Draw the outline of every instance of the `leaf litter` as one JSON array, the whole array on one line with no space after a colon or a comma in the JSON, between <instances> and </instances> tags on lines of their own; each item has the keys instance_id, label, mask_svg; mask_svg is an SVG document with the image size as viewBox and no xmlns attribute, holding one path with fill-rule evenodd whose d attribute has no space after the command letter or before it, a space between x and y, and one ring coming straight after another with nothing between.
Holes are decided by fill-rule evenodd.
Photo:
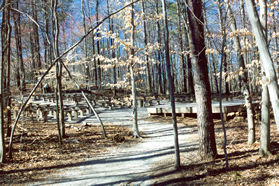
<instances>
[{"instance_id":1,"label":"leaf litter","mask_svg":"<svg viewBox=\"0 0 279 186\"><path fill-rule=\"evenodd\" d=\"M107 133L107 138L103 138L101 127L97 124L66 124L66 133L67 137L63 140L63 145L59 144L57 132L57 127L56 123L29 122L24 124L20 123L14 137L13 154L13 158L8 160L0 166L0 184L20 184L29 182L29 181L41 179L46 175L60 168L75 165L89 158L95 157L100 154L109 153L108 151L109 147L113 147L125 143L132 144L137 142L138 140L133 138L133 134L130 128L124 126L120 126L108 124L105 124L105 128ZM6 147L8 144L8 138L6 138Z\"/></svg>"}]
</instances>

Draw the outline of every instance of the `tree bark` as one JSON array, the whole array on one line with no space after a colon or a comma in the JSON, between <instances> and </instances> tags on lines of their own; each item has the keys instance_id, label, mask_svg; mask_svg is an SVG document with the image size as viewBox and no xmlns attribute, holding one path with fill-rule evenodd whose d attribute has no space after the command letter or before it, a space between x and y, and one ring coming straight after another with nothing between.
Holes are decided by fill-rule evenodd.
<instances>
[{"instance_id":1,"label":"tree bark","mask_svg":"<svg viewBox=\"0 0 279 186\"><path fill-rule=\"evenodd\" d=\"M234 36L235 47L237 52L237 58L240 67L242 68L243 72L243 76L240 76L241 83L242 81L243 83L243 91L245 102L247 114L248 124L248 144L252 145L255 141L255 126L254 115L253 111L252 98L250 92L249 86L248 73L246 70L244 59L244 57L241 51L241 48L239 36ZM233 14L231 9L230 2L227 0L225 0L225 4L227 9L228 17L230 21L231 27L231 29L234 33L237 29L236 22Z\"/></svg>"},{"instance_id":2,"label":"tree bark","mask_svg":"<svg viewBox=\"0 0 279 186\"><path fill-rule=\"evenodd\" d=\"M270 106L270 100L268 92L268 88L266 84L265 83L262 83L262 96L261 115L261 131L260 146L259 153L263 155L267 155L271 154L270 151L270 114L269 110ZM259 0L260 8L260 21L262 28L264 32L266 41L267 41L267 5L265 1L263 0ZM263 73L262 81L264 82L264 81L266 78ZM263 63L262 59L261 62L262 63ZM263 72L263 68L262 71Z\"/></svg>"},{"instance_id":3,"label":"tree bark","mask_svg":"<svg viewBox=\"0 0 279 186\"><path fill-rule=\"evenodd\" d=\"M166 0L162 0L162 5L164 21L165 31L166 29L165 46L165 50L166 66L167 74L169 85L169 96L171 104L172 114L172 118L174 135L174 139L175 155L175 167L176 169L180 169L181 168L180 161L180 152L179 148L178 131L176 115L175 108L174 89L173 77L171 75L170 63L169 44L169 36L168 19L166 5Z\"/></svg>"},{"instance_id":4,"label":"tree bark","mask_svg":"<svg viewBox=\"0 0 279 186\"><path fill-rule=\"evenodd\" d=\"M39 37L39 33L37 25L34 23L32 23L33 30L34 46L35 52L34 56L35 54L35 60L36 66L39 70L42 67L40 53L40 48ZM36 4L37 2L38 1L34 0L32 2L32 12L33 18L35 22L38 22L37 8Z\"/></svg>"},{"instance_id":5,"label":"tree bark","mask_svg":"<svg viewBox=\"0 0 279 186\"><path fill-rule=\"evenodd\" d=\"M195 93L197 108L198 127L199 139L199 151L202 158L209 159L214 159L217 155L216 142L215 140L214 125L212 117L211 99L211 95L208 75L207 58L206 60L205 50L204 33L202 9L203 7L201 1L187 0L188 4L188 13L191 39L190 44L194 69L194 83Z\"/></svg>"},{"instance_id":6,"label":"tree bark","mask_svg":"<svg viewBox=\"0 0 279 186\"><path fill-rule=\"evenodd\" d=\"M19 88L20 89L22 96L25 89L25 70L23 62L22 46L21 35L21 21L19 12L13 11L12 17L13 17L15 32L16 47L17 63L17 79L19 87ZM18 9L18 7L19 1L17 0L13 3L13 7L16 9Z\"/></svg>"},{"instance_id":7,"label":"tree bark","mask_svg":"<svg viewBox=\"0 0 279 186\"><path fill-rule=\"evenodd\" d=\"M277 82L277 79L274 67L271 56L268 49L267 44L259 19L254 2L251 0L246 0L246 6L250 22L251 22L253 32L255 35L257 45L259 49L261 59L262 59L263 63L262 65L267 79L265 83L267 83L271 102L278 131L279 131L279 90Z\"/></svg>"},{"instance_id":8,"label":"tree bark","mask_svg":"<svg viewBox=\"0 0 279 186\"><path fill-rule=\"evenodd\" d=\"M82 13L83 25L84 34L88 33L87 32L86 21L86 15L84 6L85 6L84 0L81 0L81 9ZM84 43L84 49L85 57L87 60L88 54L87 43L87 39L86 37L84 41L83 45Z\"/></svg>"},{"instance_id":9,"label":"tree bark","mask_svg":"<svg viewBox=\"0 0 279 186\"><path fill-rule=\"evenodd\" d=\"M131 78L132 96L133 103L132 107L133 111L133 134L135 138L140 137L140 136L138 128L138 124L137 109L136 89L135 81L134 68L135 63L134 59L135 51L134 49L135 45L135 30L136 30L134 22L134 4L132 4L131 7L131 41L132 45L130 51L130 59L131 61L129 66ZM134 2L134 0L131 1Z\"/></svg>"},{"instance_id":10,"label":"tree bark","mask_svg":"<svg viewBox=\"0 0 279 186\"><path fill-rule=\"evenodd\" d=\"M5 93L4 89L5 69L5 65L9 63L10 59L10 47L11 35L10 14L10 6L9 1L5 0L2 3L1 7L5 7L3 10L2 16L1 33L1 48L2 56L0 66L0 117L0 164L4 163L6 160L5 140L4 136L4 132L5 124L4 117L5 99L4 101Z\"/></svg>"},{"instance_id":11,"label":"tree bark","mask_svg":"<svg viewBox=\"0 0 279 186\"><path fill-rule=\"evenodd\" d=\"M158 52L157 56L158 54L158 61L159 65L158 72L159 85L158 90L159 88L158 92L161 93L165 93L164 76L164 68L162 57L162 53L161 48L159 48ZM159 20L156 22L157 28L157 41L160 45L162 43L161 40L161 28ZM159 1L156 1L156 14L159 15ZM162 79L163 77L163 81Z\"/></svg>"},{"instance_id":12,"label":"tree bark","mask_svg":"<svg viewBox=\"0 0 279 186\"><path fill-rule=\"evenodd\" d=\"M145 54L146 68L147 66L146 70L146 74L147 88L147 92L150 93L152 92L152 85L150 69L149 58L148 54ZM148 42L147 32L147 28L145 16L145 3L146 2L142 1L142 5L143 19L144 36L145 51L146 53L146 50Z\"/></svg>"},{"instance_id":13,"label":"tree bark","mask_svg":"<svg viewBox=\"0 0 279 186\"><path fill-rule=\"evenodd\" d=\"M178 36L180 47L181 56L182 70L182 92L187 92L187 87L186 70L186 65L185 56L182 52L184 51L184 48L182 36L181 21L181 15L180 0L178 0L176 1L177 5L177 10L178 22L177 20L178 24Z\"/></svg>"},{"instance_id":14,"label":"tree bark","mask_svg":"<svg viewBox=\"0 0 279 186\"><path fill-rule=\"evenodd\" d=\"M64 113L63 101L62 86L62 65L60 60L59 60L56 65L56 80L57 84L56 91L56 97L57 103L56 101L57 107L57 122L59 133L59 137L61 144L62 142L62 138L66 137L65 136L65 132ZM57 11L57 6L58 0L52 0L53 16L53 21L54 45L54 56L56 59L59 55L59 27Z\"/></svg>"},{"instance_id":15,"label":"tree bark","mask_svg":"<svg viewBox=\"0 0 279 186\"><path fill-rule=\"evenodd\" d=\"M183 8L184 13L182 13L183 19L184 20L185 36L187 49L190 48L190 43L192 43L192 37L190 36L189 19L187 13L187 2L188 1L184 0L184 10ZM194 94L194 89L193 74L192 61L189 54L187 54L186 57L188 73L187 75L188 87L188 92L190 95Z\"/></svg>"},{"instance_id":16,"label":"tree bark","mask_svg":"<svg viewBox=\"0 0 279 186\"><path fill-rule=\"evenodd\" d=\"M99 89L101 88L102 80L102 74L101 74L102 72L101 67L100 60L98 57L97 61L98 67L97 65L98 70L97 68L98 78L98 85L97 85ZM98 28L96 32L97 34L97 41L96 43L97 47L96 45L97 49L97 54L99 57L100 53L100 39L99 41L100 37L99 30ZM99 18L99 0L96 0L96 21L98 24Z\"/></svg>"}]
</instances>

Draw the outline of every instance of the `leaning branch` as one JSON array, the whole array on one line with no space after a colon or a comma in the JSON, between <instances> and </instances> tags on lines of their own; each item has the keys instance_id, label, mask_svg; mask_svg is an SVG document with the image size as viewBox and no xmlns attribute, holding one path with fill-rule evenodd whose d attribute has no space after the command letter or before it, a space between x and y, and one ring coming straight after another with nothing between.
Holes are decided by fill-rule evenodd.
<instances>
[{"instance_id":1,"label":"leaning branch","mask_svg":"<svg viewBox=\"0 0 279 186\"><path fill-rule=\"evenodd\" d=\"M80 86L72 76L69 70L65 64L63 63L65 62L61 62L64 67L66 70L70 78L74 83L79 90L81 91L82 95L86 101L90 108L93 112L100 123L100 124L102 128L103 136L106 138L107 137L103 123L101 119L96 111L86 96L84 92L84 90L83 92Z\"/></svg>"},{"instance_id":2,"label":"leaning branch","mask_svg":"<svg viewBox=\"0 0 279 186\"><path fill-rule=\"evenodd\" d=\"M99 22L98 22L96 26L90 29L84 36L80 38L80 40L70 47L59 56L55 59L54 59L52 63L42 76L41 76L39 80L33 88L26 100L21 106L21 107L15 120L12 127L10 140L9 145L9 156L12 157L12 153L13 137L15 130L16 126L25 107L32 96L44 78L49 72L53 66L67 54L76 47L92 32L96 29L102 24L109 18L114 15L120 12L133 4L134 4L141 0L137 0L133 2L128 4L116 11L106 17Z\"/></svg>"}]
</instances>

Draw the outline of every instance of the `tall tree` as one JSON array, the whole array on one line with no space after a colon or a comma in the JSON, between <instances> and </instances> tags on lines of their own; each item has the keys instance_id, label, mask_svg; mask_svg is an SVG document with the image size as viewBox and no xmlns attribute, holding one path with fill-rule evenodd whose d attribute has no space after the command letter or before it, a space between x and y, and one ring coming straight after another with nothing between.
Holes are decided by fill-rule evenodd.
<instances>
[{"instance_id":1,"label":"tall tree","mask_svg":"<svg viewBox=\"0 0 279 186\"><path fill-rule=\"evenodd\" d=\"M266 85L267 83L270 99L274 113L275 120L276 122L278 132L279 130L279 90L275 69L272 60L265 37L265 35L262 29L257 11L256 12L255 2L252 0L245 0L249 19L252 27L253 33L255 34L256 42L257 46L259 49L260 56L263 62L262 64L266 77Z\"/></svg>"},{"instance_id":2,"label":"tall tree","mask_svg":"<svg viewBox=\"0 0 279 186\"><path fill-rule=\"evenodd\" d=\"M146 72L147 90L149 94L152 90L152 86L151 75L150 69L149 58L148 54L145 55L146 67ZM143 19L143 24L144 34L144 38L145 50L146 50L148 42L147 29L147 27L145 15L145 3L146 2L142 1L142 5Z\"/></svg>"},{"instance_id":3,"label":"tall tree","mask_svg":"<svg viewBox=\"0 0 279 186\"><path fill-rule=\"evenodd\" d=\"M49 39L51 38L50 35L50 22L49 9L48 0L43 0L42 3L43 3L43 7L44 15L43 13L44 23L45 34L44 41L44 62L45 64L49 64L52 59L51 51L52 47L52 46ZM33 67L35 68L34 65Z\"/></svg>"},{"instance_id":4,"label":"tall tree","mask_svg":"<svg viewBox=\"0 0 279 186\"><path fill-rule=\"evenodd\" d=\"M234 42L235 48L237 52L237 60L239 64L239 66L242 70L243 72L243 76L240 76L240 80L243 84L243 92L244 96L248 122L248 144L253 144L255 141L255 125L253 109L251 93L250 94L249 84L248 73L245 64L243 53L241 50L240 38L236 35L234 35ZM229 20L230 22L230 26L232 31L236 33L237 29L236 21L231 8L230 1L226 0L225 1L225 3Z\"/></svg>"},{"instance_id":5,"label":"tall tree","mask_svg":"<svg viewBox=\"0 0 279 186\"><path fill-rule=\"evenodd\" d=\"M98 87L101 88L102 78L102 73L100 61L99 57L97 59L98 69L97 71L98 75ZM99 31L101 30L97 29L96 34L97 32L97 41L96 43L97 47L96 45L97 49L97 53L98 57L100 54L100 35ZM98 24L99 18L99 0L96 0L96 21Z\"/></svg>"},{"instance_id":6,"label":"tall tree","mask_svg":"<svg viewBox=\"0 0 279 186\"><path fill-rule=\"evenodd\" d=\"M189 20L187 14L187 6L188 8L187 1L185 0L183 0L184 6L181 4L182 9L183 7L182 15L184 23L185 37L185 49L187 52L190 48L190 43L192 43L192 37L190 35ZM193 74L192 65L192 63L189 52L187 55L186 53L187 68L188 72L187 75L188 93L192 95L193 94L194 94Z\"/></svg>"},{"instance_id":7,"label":"tall tree","mask_svg":"<svg viewBox=\"0 0 279 186\"><path fill-rule=\"evenodd\" d=\"M177 25L178 37L180 46L181 60L182 66L181 64L182 68L182 91L186 93L187 91L187 87L186 70L186 66L185 55L183 54L184 48L184 46L182 36L183 32L182 34L181 23L181 13L180 0L177 0L176 3L177 10L177 14L178 20L177 19L178 27Z\"/></svg>"},{"instance_id":8,"label":"tall tree","mask_svg":"<svg viewBox=\"0 0 279 186\"><path fill-rule=\"evenodd\" d=\"M132 4L131 7L131 24L131 43L132 45L130 49L130 59L131 61L129 65L130 72L131 78L132 93L133 105L133 133L134 137L140 137L139 131L138 128L137 103L136 96L136 92L135 75L134 71L135 65L135 58L134 60L135 54L135 48L134 50L135 44L135 31L136 31L134 19L135 14L134 11L134 4ZM130 1L133 3L134 1L135 0Z\"/></svg>"},{"instance_id":9,"label":"tall tree","mask_svg":"<svg viewBox=\"0 0 279 186\"><path fill-rule=\"evenodd\" d=\"M0 100L0 163L1 163L5 162L6 158L5 146L4 129L4 123L5 125L4 118L4 112L5 104L4 99L5 93L4 88L5 68L5 64L9 64L10 56L11 33L10 16L10 3L8 0L4 0L2 3L1 8L3 8L2 13L1 34L1 51L2 56L0 66L0 95L1 93Z\"/></svg>"},{"instance_id":10,"label":"tall tree","mask_svg":"<svg viewBox=\"0 0 279 186\"><path fill-rule=\"evenodd\" d=\"M158 76L159 82L158 93L165 93L165 79L164 66L162 58L162 52L160 47L157 53L157 59L159 64L158 71ZM162 43L161 40L161 30L160 21L158 20L156 21L157 31L157 41L160 45ZM158 17L159 13L159 1L156 1L156 14Z\"/></svg>"},{"instance_id":11,"label":"tall tree","mask_svg":"<svg viewBox=\"0 0 279 186\"><path fill-rule=\"evenodd\" d=\"M174 135L174 139L175 155L175 167L176 169L180 169L181 165L180 164L180 154L178 136L178 131L176 115L175 108L174 89L174 85L173 78L171 74L170 63L170 56L169 51L170 53L169 44L169 36L168 19L166 5L166 0L162 0L162 5L164 21L164 25L166 30L165 45L165 52L166 68L169 85L169 95L171 103L172 114L172 118Z\"/></svg>"},{"instance_id":12,"label":"tall tree","mask_svg":"<svg viewBox=\"0 0 279 186\"><path fill-rule=\"evenodd\" d=\"M32 33L34 48L34 59L33 63L35 63L36 68L40 69L42 66L41 62L40 49L39 34L39 30L37 25L33 22L32 23L33 33ZM37 2L36 0L32 0L32 15L35 22L38 22L37 7Z\"/></svg>"},{"instance_id":13,"label":"tall tree","mask_svg":"<svg viewBox=\"0 0 279 186\"><path fill-rule=\"evenodd\" d=\"M83 26L84 34L88 33L87 32L86 17L85 3L84 0L81 0L81 9L83 22ZM88 56L87 40L87 39L86 37L84 41L83 45L84 43L84 48L85 58L89 57Z\"/></svg>"},{"instance_id":14,"label":"tall tree","mask_svg":"<svg viewBox=\"0 0 279 186\"><path fill-rule=\"evenodd\" d=\"M263 83L262 84L262 96L261 115L261 131L260 146L259 153L265 155L271 154L270 153L269 149L270 147L270 114L269 110L270 106L270 100L268 92L268 88L264 81L265 81L266 78L263 73L262 76L263 76L262 79ZM267 4L265 0L261 0L259 1L260 7L260 22L263 30L264 32L266 42L267 40ZM263 72L263 68L262 71Z\"/></svg>"},{"instance_id":15,"label":"tall tree","mask_svg":"<svg viewBox=\"0 0 279 186\"><path fill-rule=\"evenodd\" d=\"M17 65L16 69L17 77L17 81L22 95L25 88L25 70L23 62L22 43L21 24L21 17L19 12L15 11L13 11L12 17L13 17L15 32L16 47ZM19 7L19 0L15 0L13 4L13 8L18 9Z\"/></svg>"},{"instance_id":16,"label":"tall tree","mask_svg":"<svg viewBox=\"0 0 279 186\"><path fill-rule=\"evenodd\" d=\"M57 110L56 115L57 113L57 119L59 138L60 142L62 142L62 139L60 139L65 137L65 133L64 114L63 102L62 85L62 66L61 59L57 62L56 67L56 83L57 81L56 88L56 100ZM58 0L52 0L53 26L53 42L54 56L56 59L59 55L59 29L58 16L57 12Z\"/></svg>"},{"instance_id":17,"label":"tall tree","mask_svg":"<svg viewBox=\"0 0 279 186\"><path fill-rule=\"evenodd\" d=\"M210 86L209 82L207 61L204 48L205 48L203 20L202 9L203 8L202 1L187 0L188 4L188 11L189 23L191 39L190 46L192 55L192 59L194 72L194 85L195 93L197 108L198 128L199 138L199 149L201 157L207 159L211 159L217 156L216 142L215 140L214 125L212 117L211 98Z\"/></svg>"}]
</instances>

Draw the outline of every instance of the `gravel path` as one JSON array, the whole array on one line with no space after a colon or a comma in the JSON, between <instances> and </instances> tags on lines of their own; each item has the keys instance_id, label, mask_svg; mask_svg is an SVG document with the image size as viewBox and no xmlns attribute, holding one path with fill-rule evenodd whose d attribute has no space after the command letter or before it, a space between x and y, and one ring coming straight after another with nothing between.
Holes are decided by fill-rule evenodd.
<instances>
[{"instance_id":1,"label":"gravel path","mask_svg":"<svg viewBox=\"0 0 279 186\"><path fill-rule=\"evenodd\" d=\"M154 175L154 171L161 169L171 170L173 166L174 160L173 137L172 123L161 123L145 120L147 116L146 109L142 108L139 111L139 130L144 133L143 138L139 143L131 145L127 144L111 148L108 153L102 154L94 158L69 168L64 168L59 170L53 174L49 175L44 182L34 183L29 183L32 185L112 185L124 185L128 184L137 185L150 185L158 178ZM187 159L191 153L197 149L198 145L198 141L196 129L179 126L179 137L182 159ZM100 115L104 123L109 123L119 125L131 125L131 109L120 109L122 110L103 111ZM90 123L98 121L94 117L86 119L84 122ZM167 165L163 162L173 162Z\"/></svg>"}]
</instances>

